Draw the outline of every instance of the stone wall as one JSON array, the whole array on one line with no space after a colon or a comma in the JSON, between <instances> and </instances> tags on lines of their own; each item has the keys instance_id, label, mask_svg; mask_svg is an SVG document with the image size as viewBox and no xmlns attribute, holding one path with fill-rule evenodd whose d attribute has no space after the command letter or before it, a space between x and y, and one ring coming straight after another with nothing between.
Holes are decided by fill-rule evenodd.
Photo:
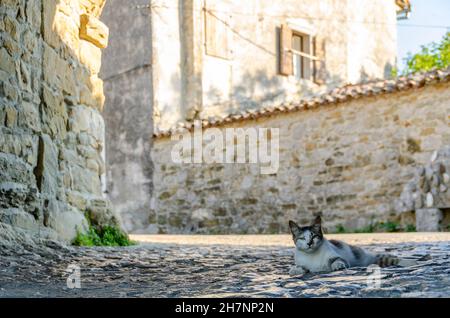
<instances>
[{"instance_id":1,"label":"stone wall","mask_svg":"<svg viewBox=\"0 0 450 318\"><path fill-rule=\"evenodd\" d=\"M220 129L231 127L264 127L280 129L279 171L274 175L262 175L257 164L175 164L171 159L172 146L177 142L163 136L155 140L152 156L154 163L153 213L150 217L149 232L169 233L275 233L287 231L287 219L293 219L302 222L308 222L314 214L322 213L327 228L332 232L339 224L348 229L361 228L377 221L396 221L414 225L414 217L398 205L404 186L414 177L417 168L428 163L433 152L450 144L450 83L444 82L393 93L361 97L337 103L330 102L318 107L247 120L219 126Z\"/></svg>"},{"instance_id":2,"label":"stone wall","mask_svg":"<svg viewBox=\"0 0 450 318\"><path fill-rule=\"evenodd\" d=\"M266 106L323 92L340 85L389 76L396 59L396 8L394 0L287 0L283 1L261 0L127 0L111 0L106 3L102 18L111 30L109 47L105 51L100 76L105 82L106 107L105 111L107 180L106 190L117 211L121 214L125 228L131 231L137 231L147 226L152 188L152 163L149 157L153 129L160 131L189 120L219 117L249 109L256 110ZM313 31L324 48L322 56L325 60L326 79L320 86L310 80L299 80L292 76L282 76L279 71L279 34L282 23L297 29L305 28ZM205 50L207 33L204 9L211 9L218 18L207 14L223 36L217 43L226 58L212 55Z\"/></svg>"},{"instance_id":3,"label":"stone wall","mask_svg":"<svg viewBox=\"0 0 450 318\"><path fill-rule=\"evenodd\" d=\"M110 36L108 48L104 51L100 76L104 80L106 105L103 115L105 119L107 182L106 187L107 195L117 212L121 214L124 228L129 231L136 231L147 225L148 213L152 187L152 166L150 155L153 128L152 121L151 60L151 30L148 9L142 8L150 0L135 0L131 1L115 0L109 0L106 4L101 18L110 28Z\"/></svg>"},{"instance_id":4,"label":"stone wall","mask_svg":"<svg viewBox=\"0 0 450 318\"><path fill-rule=\"evenodd\" d=\"M87 225L84 213L89 211L95 219L110 222L113 218L101 190L101 179L105 170L102 155L104 144L104 123L100 113L104 104L103 84L98 76L101 59L101 49L107 46L108 28L98 20L106 0L0 0L0 7L0 205L0 222L24 229L38 236L69 240L76 234L76 229L83 230Z\"/></svg>"},{"instance_id":5,"label":"stone wall","mask_svg":"<svg viewBox=\"0 0 450 318\"><path fill-rule=\"evenodd\" d=\"M450 183L450 146L447 146L433 152L427 164L418 167L414 176L405 186L398 202L398 206L397 210L404 213L410 213L415 212L417 230L422 231L429 231L450 230L450 193L449 189Z\"/></svg>"}]
</instances>

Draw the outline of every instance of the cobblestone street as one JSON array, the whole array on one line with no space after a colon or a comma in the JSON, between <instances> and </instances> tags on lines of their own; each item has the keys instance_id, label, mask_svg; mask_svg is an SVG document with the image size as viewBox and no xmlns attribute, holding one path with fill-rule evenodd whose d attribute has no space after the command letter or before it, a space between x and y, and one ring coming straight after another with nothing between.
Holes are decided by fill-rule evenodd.
<instances>
[{"instance_id":1,"label":"cobblestone street","mask_svg":"<svg viewBox=\"0 0 450 318\"><path fill-rule=\"evenodd\" d=\"M368 289L367 281L369 273L363 267L325 274L310 274L304 277L289 277L288 272L293 262L292 241L288 235L256 236L132 236L141 244L127 248L76 248L57 245L35 248L25 247L18 250L0 249L0 297L291 297L450 297L450 233L397 233L393 234L360 234L328 235L329 238L341 239L353 244L358 244L376 252L388 252L399 256L422 258L418 265L408 268L382 268L381 288ZM81 289L68 289L66 282L68 275L66 270L69 265L78 265L81 270Z\"/></svg>"}]
</instances>

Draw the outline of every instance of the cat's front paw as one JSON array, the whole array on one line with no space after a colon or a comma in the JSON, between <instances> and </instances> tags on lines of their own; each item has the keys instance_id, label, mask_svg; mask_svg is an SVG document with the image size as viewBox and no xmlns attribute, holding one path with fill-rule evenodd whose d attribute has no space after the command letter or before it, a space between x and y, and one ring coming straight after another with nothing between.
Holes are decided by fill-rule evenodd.
<instances>
[{"instance_id":1,"label":"cat's front paw","mask_svg":"<svg viewBox=\"0 0 450 318\"><path fill-rule=\"evenodd\" d=\"M289 275L293 276L297 276L306 274L307 271L303 268L298 266L294 266L290 269L289 274Z\"/></svg>"},{"instance_id":2,"label":"cat's front paw","mask_svg":"<svg viewBox=\"0 0 450 318\"><path fill-rule=\"evenodd\" d=\"M340 260L335 260L331 265L331 270L334 271L342 270L347 268L347 264L344 261Z\"/></svg>"}]
</instances>

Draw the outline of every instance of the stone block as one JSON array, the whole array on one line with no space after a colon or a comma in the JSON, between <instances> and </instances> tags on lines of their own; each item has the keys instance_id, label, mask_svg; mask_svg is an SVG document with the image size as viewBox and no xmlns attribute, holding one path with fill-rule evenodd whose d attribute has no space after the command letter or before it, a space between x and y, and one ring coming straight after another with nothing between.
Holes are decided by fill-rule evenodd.
<instances>
[{"instance_id":1,"label":"stone block","mask_svg":"<svg viewBox=\"0 0 450 318\"><path fill-rule=\"evenodd\" d=\"M59 35L60 39L67 47L69 51L72 56L78 57L78 53L80 44L79 31L79 27L78 23L74 21L71 17L64 15L59 14L56 27L56 31Z\"/></svg>"},{"instance_id":2,"label":"stone block","mask_svg":"<svg viewBox=\"0 0 450 318\"><path fill-rule=\"evenodd\" d=\"M4 28L7 33L16 41L19 42L20 38L21 29L21 25L18 22L18 21L9 16L5 16L3 21L5 26Z\"/></svg>"},{"instance_id":3,"label":"stone block","mask_svg":"<svg viewBox=\"0 0 450 318\"><path fill-rule=\"evenodd\" d=\"M67 199L69 203L78 209L82 211L86 209L87 205L87 200L81 193L74 191L68 191L67 194Z\"/></svg>"},{"instance_id":4,"label":"stone block","mask_svg":"<svg viewBox=\"0 0 450 318\"><path fill-rule=\"evenodd\" d=\"M101 14L106 2L106 0L79 0L80 7L83 13L89 14L98 18Z\"/></svg>"},{"instance_id":5,"label":"stone block","mask_svg":"<svg viewBox=\"0 0 450 318\"><path fill-rule=\"evenodd\" d=\"M89 218L93 225L99 225L120 226L120 218L117 213L112 210L107 201L103 199L98 198L90 201L89 205L87 209L89 214Z\"/></svg>"},{"instance_id":6,"label":"stone block","mask_svg":"<svg viewBox=\"0 0 450 318\"><path fill-rule=\"evenodd\" d=\"M39 113L38 108L37 106L31 103L27 102L22 102L22 103L19 108L18 117L18 123L21 127L26 129L30 129L35 132L40 132L41 130L41 125Z\"/></svg>"},{"instance_id":7,"label":"stone block","mask_svg":"<svg viewBox=\"0 0 450 318\"><path fill-rule=\"evenodd\" d=\"M7 154L0 152L0 180L3 182L9 181L13 181L19 183L28 184L33 182L33 173L29 166L28 166L21 160L17 159L17 157L13 155Z\"/></svg>"},{"instance_id":8,"label":"stone block","mask_svg":"<svg viewBox=\"0 0 450 318\"><path fill-rule=\"evenodd\" d=\"M54 50L49 46L44 44L43 57L43 69L44 79L48 84L53 85L58 81L57 76L56 68L56 64L58 57L58 56Z\"/></svg>"},{"instance_id":9,"label":"stone block","mask_svg":"<svg viewBox=\"0 0 450 318\"><path fill-rule=\"evenodd\" d=\"M86 85L85 85L81 87L80 94L80 103L87 106L94 108L97 108L97 103L95 99L94 99L90 90L88 86Z\"/></svg>"},{"instance_id":10,"label":"stone block","mask_svg":"<svg viewBox=\"0 0 450 318\"><path fill-rule=\"evenodd\" d=\"M27 20L36 30L40 31L41 25L41 0L28 0L26 3L26 14Z\"/></svg>"},{"instance_id":11,"label":"stone block","mask_svg":"<svg viewBox=\"0 0 450 318\"><path fill-rule=\"evenodd\" d=\"M57 232L59 239L69 242L76 237L77 231L84 232L88 229L88 223L82 212L63 203L55 200L51 200L48 209L49 214L48 217L48 226L55 230Z\"/></svg>"},{"instance_id":12,"label":"stone block","mask_svg":"<svg viewBox=\"0 0 450 318\"><path fill-rule=\"evenodd\" d=\"M0 69L8 73L9 74L15 74L15 72L16 66L13 58L8 52L5 48L1 48L0 51Z\"/></svg>"},{"instance_id":13,"label":"stone block","mask_svg":"<svg viewBox=\"0 0 450 318\"><path fill-rule=\"evenodd\" d=\"M105 101L104 91L103 86L103 81L96 75L90 76L89 87L92 97L96 102L96 107L100 112L101 110L102 112Z\"/></svg>"},{"instance_id":14,"label":"stone block","mask_svg":"<svg viewBox=\"0 0 450 318\"><path fill-rule=\"evenodd\" d=\"M91 118L92 110L89 108L82 106L76 106L70 108L69 115L70 130L76 133L88 131L89 127L89 123Z\"/></svg>"},{"instance_id":15,"label":"stone block","mask_svg":"<svg viewBox=\"0 0 450 318\"><path fill-rule=\"evenodd\" d=\"M45 104L46 107L50 109L55 113L61 115L64 113L65 109L63 102L63 97L58 94L53 92L48 86L44 85L43 88L43 100Z\"/></svg>"},{"instance_id":16,"label":"stone block","mask_svg":"<svg viewBox=\"0 0 450 318\"><path fill-rule=\"evenodd\" d=\"M11 208L7 209L0 209L0 223L5 223L15 227L23 229L35 234L39 232L39 225L35 218L31 214L24 211L18 208Z\"/></svg>"},{"instance_id":17,"label":"stone block","mask_svg":"<svg viewBox=\"0 0 450 318\"><path fill-rule=\"evenodd\" d=\"M422 232L428 232L439 231L440 227L440 223L443 218L443 214L441 210L433 208L427 209L416 209L416 227L417 231Z\"/></svg>"},{"instance_id":18,"label":"stone block","mask_svg":"<svg viewBox=\"0 0 450 318\"><path fill-rule=\"evenodd\" d=\"M43 33L44 41L49 45L54 48L59 47L60 43L60 39L57 33L55 28L57 17L57 5L60 0L42 0L43 8L43 29L42 27Z\"/></svg>"},{"instance_id":19,"label":"stone block","mask_svg":"<svg viewBox=\"0 0 450 318\"><path fill-rule=\"evenodd\" d=\"M6 107L5 112L5 123L7 127L12 128L16 123L17 115L17 111L14 107L8 106L10 107Z\"/></svg>"},{"instance_id":20,"label":"stone block","mask_svg":"<svg viewBox=\"0 0 450 318\"><path fill-rule=\"evenodd\" d=\"M17 101L19 97L19 91L16 86L11 85L5 82L3 84L3 89L5 97L6 97L13 102L17 102Z\"/></svg>"},{"instance_id":21,"label":"stone block","mask_svg":"<svg viewBox=\"0 0 450 318\"><path fill-rule=\"evenodd\" d=\"M73 183L72 185L74 190L83 193L94 195L101 195L101 188L99 174L95 173L88 169L76 166L72 166L70 173L71 173L71 178Z\"/></svg>"},{"instance_id":22,"label":"stone block","mask_svg":"<svg viewBox=\"0 0 450 318\"><path fill-rule=\"evenodd\" d=\"M54 144L49 136L44 134L39 138L38 156L39 160L35 172L38 184L38 186L42 193L52 196L56 195L57 183L57 179L59 171L58 162L58 153L57 148Z\"/></svg>"},{"instance_id":23,"label":"stone block","mask_svg":"<svg viewBox=\"0 0 450 318\"><path fill-rule=\"evenodd\" d=\"M100 20L91 15L85 14L80 15L80 31L79 33L80 39L85 40L92 43L100 48L106 48L108 43L109 30L107 26L103 24Z\"/></svg>"},{"instance_id":24,"label":"stone block","mask_svg":"<svg viewBox=\"0 0 450 318\"><path fill-rule=\"evenodd\" d=\"M91 43L87 41L81 40L80 43L80 50L79 54L80 58L80 62L87 67L92 74L97 74L100 72L101 64L101 49Z\"/></svg>"}]
</instances>

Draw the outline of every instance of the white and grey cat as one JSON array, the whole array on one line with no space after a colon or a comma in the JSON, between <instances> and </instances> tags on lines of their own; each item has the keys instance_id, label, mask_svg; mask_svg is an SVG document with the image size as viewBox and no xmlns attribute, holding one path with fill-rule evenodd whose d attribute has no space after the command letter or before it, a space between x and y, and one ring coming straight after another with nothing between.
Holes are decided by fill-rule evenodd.
<instances>
[{"instance_id":1,"label":"white and grey cat","mask_svg":"<svg viewBox=\"0 0 450 318\"><path fill-rule=\"evenodd\" d=\"M373 254L359 247L353 246L341 241L333 240L327 240L323 235L321 221L321 217L318 215L310 226L299 227L294 221L289 221L289 226L292 233L295 246L295 266L291 268L290 275L302 275L308 272L327 272L340 270L352 267L366 267L372 264L376 264L382 267L394 265L403 266L411 266L417 263L415 260L403 259L387 254Z\"/></svg>"}]
</instances>

